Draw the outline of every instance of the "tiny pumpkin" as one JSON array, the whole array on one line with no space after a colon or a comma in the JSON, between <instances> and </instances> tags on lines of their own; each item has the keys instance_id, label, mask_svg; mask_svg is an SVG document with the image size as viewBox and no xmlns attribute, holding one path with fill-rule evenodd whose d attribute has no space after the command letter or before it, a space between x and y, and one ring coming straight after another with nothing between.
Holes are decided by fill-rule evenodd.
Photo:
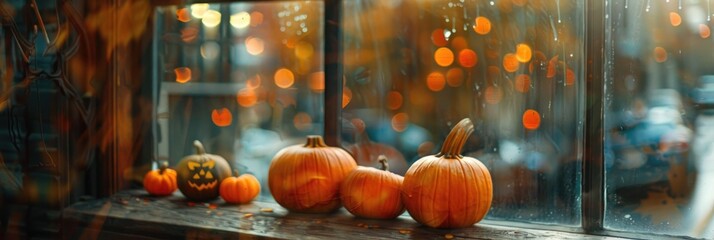
<instances>
[{"instance_id":1,"label":"tiny pumpkin","mask_svg":"<svg viewBox=\"0 0 714 240\"><path fill-rule=\"evenodd\" d=\"M279 151L274 157L269 168L268 181L270 191L277 203L291 211L309 213L325 213L337 210L341 205L339 197L339 189L340 185L347 175L357 167L357 165L351 155L341 148L327 146L320 136L312 135L307 137L307 144L289 146Z\"/></svg>"},{"instance_id":2,"label":"tiny pumpkin","mask_svg":"<svg viewBox=\"0 0 714 240\"><path fill-rule=\"evenodd\" d=\"M440 153L423 157L413 164L404 176L402 195L406 209L415 220L430 227L439 228L456 228L470 226L479 221L485 216L491 205L493 194L492 180L488 169L477 159L460 155L463 146L474 129L473 125L467 117L456 124L445 140Z\"/></svg>"},{"instance_id":3,"label":"tiny pumpkin","mask_svg":"<svg viewBox=\"0 0 714 240\"><path fill-rule=\"evenodd\" d=\"M156 196L164 196L171 195L177 188L177 179L176 181L177 173L175 170L168 168L168 164L165 160L160 163L160 168L155 170L150 171L144 176L143 183L144 187L149 194Z\"/></svg>"},{"instance_id":4,"label":"tiny pumpkin","mask_svg":"<svg viewBox=\"0 0 714 240\"><path fill-rule=\"evenodd\" d=\"M359 167L350 173L342 184L340 191L343 204L346 209L355 216L378 219L392 219L402 214L405 210L401 197L401 188L403 177L389 171L388 159L383 155L380 155L378 161L382 166L381 170L369 167Z\"/></svg>"},{"instance_id":5,"label":"tiny pumpkin","mask_svg":"<svg viewBox=\"0 0 714 240\"><path fill-rule=\"evenodd\" d=\"M379 155L384 155L388 159L390 168L389 171L400 175L404 175L409 166L404 157L398 150L391 146L371 141L365 129L366 127L364 121L357 119L351 120L355 128L355 144L352 144L345 147L345 150L352 154L358 165L363 166L378 168L381 166L381 162L375 161Z\"/></svg>"},{"instance_id":6,"label":"tiny pumpkin","mask_svg":"<svg viewBox=\"0 0 714 240\"><path fill-rule=\"evenodd\" d=\"M230 167L226 160L220 156L206 153L204 148L200 141L194 141L194 146L196 150L196 154L184 157L179 163L176 168L178 175L177 181L179 190L187 198L194 201L206 201L214 199L219 196L219 185L223 180L231 175Z\"/></svg>"},{"instance_id":7,"label":"tiny pumpkin","mask_svg":"<svg viewBox=\"0 0 714 240\"><path fill-rule=\"evenodd\" d=\"M240 175L238 171L234 171L234 176L224 179L221 183L219 192L221 197L224 201L228 203L239 204L243 204L251 202L260 192L260 184L258 180L254 175L248 174L244 174Z\"/></svg>"}]
</instances>

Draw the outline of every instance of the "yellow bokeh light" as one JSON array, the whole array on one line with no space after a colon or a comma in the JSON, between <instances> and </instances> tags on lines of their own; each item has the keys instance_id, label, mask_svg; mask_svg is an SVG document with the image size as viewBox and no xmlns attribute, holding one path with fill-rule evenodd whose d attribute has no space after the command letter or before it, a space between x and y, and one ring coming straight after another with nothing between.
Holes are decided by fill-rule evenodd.
<instances>
[{"instance_id":1,"label":"yellow bokeh light","mask_svg":"<svg viewBox=\"0 0 714 240\"><path fill-rule=\"evenodd\" d=\"M434 59L437 64L438 65L444 67L448 66L452 64L454 60L454 55L452 51L450 49L445 47L441 47L436 50L434 54Z\"/></svg>"},{"instance_id":2,"label":"yellow bokeh light","mask_svg":"<svg viewBox=\"0 0 714 240\"><path fill-rule=\"evenodd\" d=\"M295 47L295 53L296 57L297 57L304 60L310 59L313 55L314 54L314 50L313 45L308 42L301 41L300 40Z\"/></svg>"},{"instance_id":3,"label":"yellow bokeh light","mask_svg":"<svg viewBox=\"0 0 714 240\"><path fill-rule=\"evenodd\" d=\"M293 72L288 69L284 68L280 68L275 72L274 77L274 81L277 86L281 88L287 88L291 87L294 83L294 76Z\"/></svg>"},{"instance_id":4,"label":"yellow bokeh light","mask_svg":"<svg viewBox=\"0 0 714 240\"><path fill-rule=\"evenodd\" d=\"M528 62L531 60L532 56L532 51L529 45L525 44L526 43L521 43L516 46L516 57L519 62L524 63Z\"/></svg>"},{"instance_id":5,"label":"yellow bokeh light","mask_svg":"<svg viewBox=\"0 0 714 240\"><path fill-rule=\"evenodd\" d=\"M202 21L203 25L210 28L215 27L219 25L221 21L221 13L217 11L213 10L207 10L203 15Z\"/></svg>"},{"instance_id":6,"label":"yellow bokeh light","mask_svg":"<svg viewBox=\"0 0 714 240\"><path fill-rule=\"evenodd\" d=\"M201 3L203 4L192 4L190 7L191 11L191 15L195 18L199 18L197 19L203 18L205 13L209 10L210 5L205 3Z\"/></svg>"},{"instance_id":7,"label":"yellow bokeh light","mask_svg":"<svg viewBox=\"0 0 714 240\"><path fill-rule=\"evenodd\" d=\"M261 54L264 50L264 46L265 46L264 42L261 38L255 37L248 37L245 42L247 52L252 55L257 55Z\"/></svg>"},{"instance_id":8,"label":"yellow bokeh light","mask_svg":"<svg viewBox=\"0 0 714 240\"><path fill-rule=\"evenodd\" d=\"M231 15L230 20L230 24L235 28L244 28L250 25L251 21L251 15L248 13L243 11L235 14Z\"/></svg>"}]
</instances>

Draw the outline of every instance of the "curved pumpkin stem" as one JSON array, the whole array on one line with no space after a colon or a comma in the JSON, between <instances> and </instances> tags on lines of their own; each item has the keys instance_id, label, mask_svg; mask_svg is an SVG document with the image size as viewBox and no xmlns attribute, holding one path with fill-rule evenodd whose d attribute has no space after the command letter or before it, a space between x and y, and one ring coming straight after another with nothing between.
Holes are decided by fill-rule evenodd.
<instances>
[{"instance_id":1,"label":"curved pumpkin stem","mask_svg":"<svg viewBox=\"0 0 714 240\"><path fill-rule=\"evenodd\" d=\"M233 170L233 173L235 177L239 177L240 176L240 172L237 170Z\"/></svg>"},{"instance_id":2,"label":"curved pumpkin stem","mask_svg":"<svg viewBox=\"0 0 714 240\"><path fill-rule=\"evenodd\" d=\"M385 171L389 171L389 166L387 157L384 155L379 155L378 160L381 164L381 170Z\"/></svg>"},{"instance_id":3,"label":"curved pumpkin stem","mask_svg":"<svg viewBox=\"0 0 714 240\"><path fill-rule=\"evenodd\" d=\"M203 145L200 141L196 140L193 143L194 146L196 150L196 153L200 155L206 153Z\"/></svg>"},{"instance_id":4,"label":"curved pumpkin stem","mask_svg":"<svg viewBox=\"0 0 714 240\"><path fill-rule=\"evenodd\" d=\"M327 147L322 137L318 135L310 135L308 136L307 137L307 141L304 147L312 148L323 147Z\"/></svg>"},{"instance_id":5,"label":"curved pumpkin stem","mask_svg":"<svg viewBox=\"0 0 714 240\"><path fill-rule=\"evenodd\" d=\"M161 161L159 165L159 174L163 174L168 167L168 162L166 161Z\"/></svg>"},{"instance_id":6,"label":"curved pumpkin stem","mask_svg":"<svg viewBox=\"0 0 714 240\"><path fill-rule=\"evenodd\" d=\"M452 159L461 159L461 152L464 146L470 135L474 130L474 126L469 118L464 118L458 123L454 126L444 142L441 150L437 157L442 157Z\"/></svg>"}]
</instances>

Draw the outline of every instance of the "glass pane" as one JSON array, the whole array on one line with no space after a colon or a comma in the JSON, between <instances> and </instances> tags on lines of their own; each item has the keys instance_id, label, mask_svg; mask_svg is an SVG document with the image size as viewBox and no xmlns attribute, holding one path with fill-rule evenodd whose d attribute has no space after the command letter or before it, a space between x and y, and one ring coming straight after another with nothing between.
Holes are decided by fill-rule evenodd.
<instances>
[{"instance_id":1,"label":"glass pane","mask_svg":"<svg viewBox=\"0 0 714 240\"><path fill-rule=\"evenodd\" d=\"M580 226L580 196L584 74L584 1L379 1L368 1L345 1L344 46L345 81L343 101L342 137L345 148L355 153L361 165L371 165L380 153L392 159L393 172L404 174L408 166L424 156L438 152L445 137L453 125L463 118L470 117L477 129L466 144L463 155L477 158L491 170L494 187L494 197L488 219Z\"/></svg>"},{"instance_id":2,"label":"glass pane","mask_svg":"<svg viewBox=\"0 0 714 240\"><path fill-rule=\"evenodd\" d=\"M156 153L158 159L168 159L173 166L184 157L193 153L192 141L201 140L209 153L220 155L227 159L234 169L254 174L265 188L260 194L270 196L267 181L268 166L274 154L283 147L304 142L305 135L322 134L324 96L322 2L294 2L203 4L162 7L157 10L157 44L155 48L159 70L156 74L158 93L156 104L159 140Z\"/></svg>"},{"instance_id":3,"label":"glass pane","mask_svg":"<svg viewBox=\"0 0 714 240\"><path fill-rule=\"evenodd\" d=\"M689 0L673 1L609 1L606 18L610 43L607 49L610 78L606 82L605 148L606 174L606 198L605 227L609 229L714 238L714 225L712 219L714 208L714 194L710 191L714 180L714 132L712 128L714 124L714 60L714 45L710 33L713 4L709 1Z\"/></svg>"}]
</instances>

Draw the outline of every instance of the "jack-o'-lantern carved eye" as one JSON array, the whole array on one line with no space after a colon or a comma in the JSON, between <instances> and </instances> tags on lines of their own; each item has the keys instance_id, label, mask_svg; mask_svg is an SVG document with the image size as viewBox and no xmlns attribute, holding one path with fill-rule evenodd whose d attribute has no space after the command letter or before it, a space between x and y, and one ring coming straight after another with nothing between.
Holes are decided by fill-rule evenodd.
<instances>
[{"instance_id":1,"label":"jack-o'-lantern carved eye","mask_svg":"<svg viewBox=\"0 0 714 240\"><path fill-rule=\"evenodd\" d=\"M200 164L196 162L195 162L188 162L187 167L188 165L188 167L191 171L196 170L194 169L200 166Z\"/></svg>"},{"instance_id":2,"label":"jack-o'-lantern carved eye","mask_svg":"<svg viewBox=\"0 0 714 240\"><path fill-rule=\"evenodd\" d=\"M215 164L215 161L210 161L202 163L202 167L209 169L210 169L214 168Z\"/></svg>"},{"instance_id":3,"label":"jack-o'-lantern carved eye","mask_svg":"<svg viewBox=\"0 0 714 240\"><path fill-rule=\"evenodd\" d=\"M213 179L214 177L211 171L215 166L215 161L209 161L201 163L200 164L196 162L189 162L188 164L188 168L192 171L198 171L198 173L194 173L192 177L192 179L196 180L201 179Z\"/></svg>"}]
</instances>

